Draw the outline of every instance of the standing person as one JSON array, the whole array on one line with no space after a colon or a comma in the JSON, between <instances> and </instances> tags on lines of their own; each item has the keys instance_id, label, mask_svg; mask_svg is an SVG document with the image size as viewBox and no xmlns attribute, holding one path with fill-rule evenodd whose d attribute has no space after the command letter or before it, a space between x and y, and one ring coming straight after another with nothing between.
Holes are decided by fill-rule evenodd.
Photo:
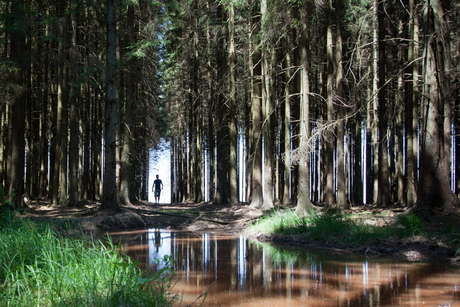
<instances>
[{"instance_id":1,"label":"standing person","mask_svg":"<svg viewBox=\"0 0 460 307\"><path fill-rule=\"evenodd\" d=\"M154 192L155 199L155 203L158 204L159 204L161 190L163 189L163 185L162 180L159 179L159 175L156 175L156 181L155 179L152 188L152 192Z\"/></svg>"}]
</instances>

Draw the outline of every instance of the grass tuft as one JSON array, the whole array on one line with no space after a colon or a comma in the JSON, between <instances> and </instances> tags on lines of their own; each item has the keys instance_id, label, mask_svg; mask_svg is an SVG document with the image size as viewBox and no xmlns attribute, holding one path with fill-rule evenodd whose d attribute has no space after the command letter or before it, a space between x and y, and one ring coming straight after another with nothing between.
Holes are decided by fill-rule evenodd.
<instances>
[{"instance_id":1,"label":"grass tuft","mask_svg":"<svg viewBox=\"0 0 460 307\"><path fill-rule=\"evenodd\" d=\"M298 217L293 210L289 209L284 211L278 210L269 215L264 217L251 227L253 231L259 231L266 234L301 235L313 240L337 244L369 244L390 238L403 238L412 236L423 233L423 225L421 219L415 215L409 215L400 219L399 223L391 225L377 226L368 225L358 220L354 219L349 215L332 215L328 214L320 215L314 212L306 217Z\"/></svg>"},{"instance_id":2,"label":"grass tuft","mask_svg":"<svg viewBox=\"0 0 460 307\"><path fill-rule=\"evenodd\" d=\"M424 229L422 221L420 217L413 213L409 213L411 214L401 216L399 219L399 223L404 227L404 234L407 236L421 235L424 234L423 228Z\"/></svg>"}]
</instances>

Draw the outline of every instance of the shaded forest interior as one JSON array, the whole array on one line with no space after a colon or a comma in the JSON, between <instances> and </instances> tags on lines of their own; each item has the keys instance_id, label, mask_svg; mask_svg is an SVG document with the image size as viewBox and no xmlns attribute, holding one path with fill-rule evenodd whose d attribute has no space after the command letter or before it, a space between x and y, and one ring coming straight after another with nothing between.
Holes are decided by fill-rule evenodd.
<instances>
[{"instance_id":1,"label":"shaded forest interior","mask_svg":"<svg viewBox=\"0 0 460 307\"><path fill-rule=\"evenodd\" d=\"M448 0L271 0L223 0L96 1L2 0L0 4L0 127L0 183L16 208L20 208L24 196L34 199L49 199L51 205L64 204L75 207L82 201L101 201L101 209L118 210L120 206L147 199L148 191L149 152L163 137L169 142L171 150L171 202L203 202L205 193L214 203L236 205L244 198L251 207L269 210L276 205L293 206L298 214L308 214L313 205L345 207L365 204L413 206L424 205L446 209L456 204L460 186L459 130L460 66L460 3Z\"/></svg>"}]
</instances>

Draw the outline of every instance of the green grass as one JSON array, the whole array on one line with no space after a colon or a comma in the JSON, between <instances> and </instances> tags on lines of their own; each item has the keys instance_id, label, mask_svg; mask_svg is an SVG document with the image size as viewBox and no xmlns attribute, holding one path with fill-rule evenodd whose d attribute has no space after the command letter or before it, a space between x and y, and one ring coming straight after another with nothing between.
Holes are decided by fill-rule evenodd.
<instances>
[{"instance_id":1,"label":"green grass","mask_svg":"<svg viewBox=\"0 0 460 307\"><path fill-rule=\"evenodd\" d=\"M148 276L139 268L137 263L120 254L117 247L111 243L103 244L99 241L85 238L67 238L59 236L49 225L17 220L10 214L10 210L0 203L0 306L170 306L174 298L168 293L172 286L168 267L152 276Z\"/></svg>"},{"instance_id":2,"label":"green grass","mask_svg":"<svg viewBox=\"0 0 460 307\"><path fill-rule=\"evenodd\" d=\"M392 225L378 226L374 226L366 225L360 221L352 218L352 216L336 215L320 215L313 213L306 217L298 217L293 210L286 210L284 211L275 211L270 215L264 217L252 226L252 230L262 232L268 234L302 235L313 240L323 241L327 243L350 244L367 244L393 237L403 238L419 234L423 234L423 225L419 217L413 214L402 217L398 223Z\"/></svg>"}]
</instances>

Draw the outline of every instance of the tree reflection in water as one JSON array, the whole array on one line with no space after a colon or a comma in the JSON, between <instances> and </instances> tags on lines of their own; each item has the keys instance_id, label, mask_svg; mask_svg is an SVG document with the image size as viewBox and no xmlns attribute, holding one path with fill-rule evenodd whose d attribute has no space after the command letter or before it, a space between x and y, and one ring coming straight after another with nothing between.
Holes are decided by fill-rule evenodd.
<instances>
[{"instance_id":1,"label":"tree reflection in water","mask_svg":"<svg viewBox=\"0 0 460 307\"><path fill-rule=\"evenodd\" d=\"M112 234L115 243L121 237L122 247L127 254L136 259L146 268L154 271L162 268L163 264L154 259L161 259L166 255L171 255L176 273L177 283L172 291L183 296L182 306L192 301L215 282L215 286L206 298L204 306L378 306L393 306L397 305L412 306L433 306L460 301L459 289L460 269L439 263L418 263L394 262L384 259L355 257L351 255L341 255L314 251L308 252L273 247L268 244L260 244L252 242L241 236L237 237L178 232L156 229Z\"/></svg>"}]
</instances>

